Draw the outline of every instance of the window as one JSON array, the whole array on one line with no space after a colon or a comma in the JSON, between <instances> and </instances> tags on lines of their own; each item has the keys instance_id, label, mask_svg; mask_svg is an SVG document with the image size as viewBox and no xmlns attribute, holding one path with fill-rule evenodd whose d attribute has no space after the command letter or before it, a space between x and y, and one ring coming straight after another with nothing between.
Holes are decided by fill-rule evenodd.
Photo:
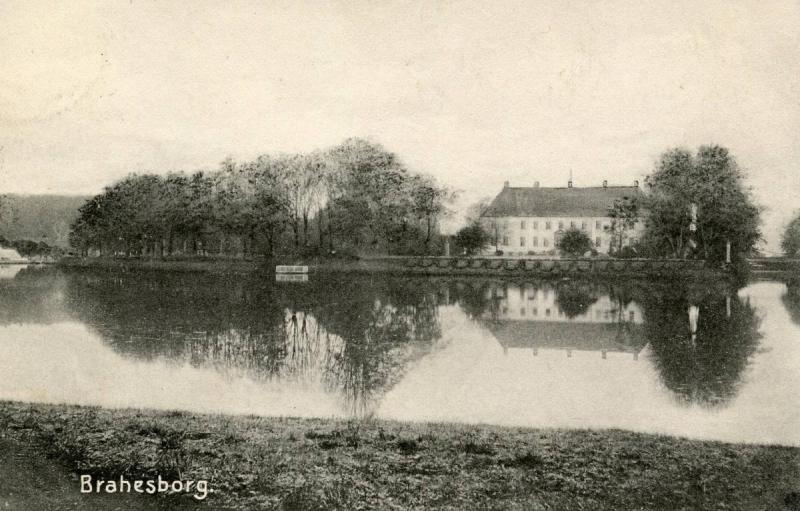
<instances>
[{"instance_id":1,"label":"window","mask_svg":"<svg viewBox=\"0 0 800 511\"><path fill-rule=\"evenodd\" d=\"M520 237L520 247L524 247L525 245L525 237Z\"/></svg>"},{"instance_id":2,"label":"window","mask_svg":"<svg viewBox=\"0 0 800 511\"><path fill-rule=\"evenodd\" d=\"M543 238L543 247L548 247L549 245L549 240L545 238L544 240Z\"/></svg>"},{"instance_id":3,"label":"window","mask_svg":"<svg viewBox=\"0 0 800 511\"><path fill-rule=\"evenodd\" d=\"M538 221L534 221L533 224L533 228L534 230L538 230Z\"/></svg>"},{"instance_id":4,"label":"window","mask_svg":"<svg viewBox=\"0 0 800 511\"><path fill-rule=\"evenodd\" d=\"M533 237L532 242L532 246L534 247L538 247L538 237Z\"/></svg>"},{"instance_id":5,"label":"window","mask_svg":"<svg viewBox=\"0 0 800 511\"><path fill-rule=\"evenodd\" d=\"M587 230L587 222L585 221L583 221L581 225L582 230Z\"/></svg>"},{"instance_id":6,"label":"window","mask_svg":"<svg viewBox=\"0 0 800 511\"><path fill-rule=\"evenodd\" d=\"M575 224L576 225L575 221L570 221L570 228L575 228Z\"/></svg>"},{"instance_id":7,"label":"window","mask_svg":"<svg viewBox=\"0 0 800 511\"><path fill-rule=\"evenodd\" d=\"M632 322L634 321L635 317L635 312L633 311L629 311L629 321Z\"/></svg>"},{"instance_id":8,"label":"window","mask_svg":"<svg viewBox=\"0 0 800 511\"><path fill-rule=\"evenodd\" d=\"M600 237L596 237L595 244L596 247L600 247L601 245L601 239Z\"/></svg>"},{"instance_id":9,"label":"window","mask_svg":"<svg viewBox=\"0 0 800 511\"><path fill-rule=\"evenodd\" d=\"M503 242L501 243L505 246L507 246L509 245L508 241L508 237L506 236L503 237Z\"/></svg>"},{"instance_id":10,"label":"window","mask_svg":"<svg viewBox=\"0 0 800 511\"><path fill-rule=\"evenodd\" d=\"M546 221L545 224L545 228L546 230L550 230L551 228L551 223L550 221Z\"/></svg>"},{"instance_id":11,"label":"window","mask_svg":"<svg viewBox=\"0 0 800 511\"><path fill-rule=\"evenodd\" d=\"M520 316L525 316L525 314L526 312L524 307L523 307L521 308L520 309Z\"/></svg>"},{"instance_id":12,"label":"window","mask_svg":"<svg viewBox=\"0 0 800 511\"><path fill-rule=\"evenodd\" d=\"M525 227L525 222L523 219L520 223L520 228L524 230L526 226Z\"/></svg>"},{"instance_id":13,"label":"window","mask_svg":"<svg viewBox=\"0 0 800 511\"><path fill-rule=\"evenodd\" d=\"M597 220L595 224L595 228L598 230L601 229L601 221L599 220Z\"/></svg>"},{"instance_id":14,"label":"window","mask_svg":"<svg viewBox=\"0 0 800 511\"><path fill-rule=\"evenodd\" d=\"M532 310L532 314L535 316L539 315L538 314L538 309L537 307L533 307Z\"/></svg>"},{"instance_id":15,"label":"window","mask_svg":"<svg viewBox=\"0 0 800 511\"><path fill-rule=\"evenodd\" d=\"M564 226L564 225L563 221L559 221L558 224L559 231L560 230L562 230Z\"/></svg>"},{"instance_id":16,"label":"window","mask_svg":"<svg viewBox=\"0 0 800 511\"><path fill-rule=\"evenodd\" d=\"M545 311L545 315L548 317L550 316L551 312L551 311L548 307Z\"/></svg>"}]
</instances>

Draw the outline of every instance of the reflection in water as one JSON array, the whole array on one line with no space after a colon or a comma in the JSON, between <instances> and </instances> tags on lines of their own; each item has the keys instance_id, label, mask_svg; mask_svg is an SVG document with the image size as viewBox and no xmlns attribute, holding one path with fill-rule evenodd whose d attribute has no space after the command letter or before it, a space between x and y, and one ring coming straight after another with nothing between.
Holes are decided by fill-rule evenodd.
<instances>
[{"instance_id":1,"label":"reflection in water","mask_svg":"<svg viewBox=\"0 0 800 511\"><path fill-rule=\"evenodd\" d=\"M759 332L760 321L754 308L747 301L729 293L691 291L679 288L666 288L657 292L644 295L641 299L645 312L645 330L653 353L652 358L666 387L670 389L681 402L718 406L723 405L735 397L750 358L754 354L761 336Z\"/></svg>"},{"instance_id":2,"label":"reflection in water","mask_svg":"<svg viewBox=\"0 0 800 511\"><path fill-rule=\"evenodd\" d=\"M798 398L782 393L794 373L782 363L800 355L797 347L765 332L796 330L781 307L759 307L759 299L794 304L779 284L758 284L736 293L725 286L686 286L639 282L619 283L428 279L381 276L313 276L306 282L275 282L273 275L228 277L200 274L124 274L27 269L0 283L0 370L6 377L0 385L0 398L301 416L342 415L563 427L615 427L726 439L799 443L798 434L778 427L792 417ZM781 359L770 359L773 348L781 350ZM763 425L764 416L772 417L769 428ZM752 289L766 295L752 298Z\"/></svg>"},{"instance_id":3,"label":"reflection in water","mask_svg":"<svg viewBox=\"0 0 800 511\"><path fill-rule=\"evenodd\" d=\"M359 278L333 283L321 280L296 287L292 283L272 285L265 279L228 279L210 275L148 275L101 276L90 274L71 274L66 304L80 320L98 330L117 351L148 360L163 358L200 367L211 367L230 377L242 376L265 381L291 381L305 387L317 385L339 396L348 411L356 415L369 414L376 399L399 378L406 364L430 350L441 335L434 297L408 282ZM338 289L336 301L330 302L329 289Z\"/></svg>"},{"instance_id":4,"label":"reflection in water","mask_svg":"<svg viewBox=\"0 0 800 511\"><path fill-rule=\"evenodd\" d=\"M7 279L12 279L21 271L26 267L26 265L14 264L0 264L0 280Z\"/></svg>"},{"instance_id":5,"label":"reflection in water","mask_svg":"<svg viewBox=\"0 0 800 511\"><path fill-rule=\"evenodd\" d=\"M800 279L794 279L787 283L787 292L783 295L782 300L784 305L789 312L794 322L798 325L800 325Z\"/></svg>"},{"instance_id":6,"label":"reflection in water","mask_svg":"<svg viewBox=\"0 0 800 511\"><path fill-rule=\"evenodd\" d=\"M604 358L608 351L632 352L635 358L646 342L641 335L642 312L638 305L610 286L603 288L598 284L585 282L563 281L554 286L549 283L530 284L496 283L490 284L482 291L484 307L476 307L474 300L470 302L471 312L494 336L506 351L510 348L530 348L535 356L539 349L562 349L571 357L572 350L587 350L600 352Z\"/></svg>"}]
</instances>

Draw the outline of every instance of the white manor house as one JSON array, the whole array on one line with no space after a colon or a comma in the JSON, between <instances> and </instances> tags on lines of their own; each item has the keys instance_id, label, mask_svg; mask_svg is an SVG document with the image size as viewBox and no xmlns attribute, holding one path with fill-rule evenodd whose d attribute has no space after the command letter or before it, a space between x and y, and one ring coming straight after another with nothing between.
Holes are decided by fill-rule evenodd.
<instances>
[{"instance_id":1,"label":"white manor house","mask_svg":"<svg viewBox=\"0 0 800 511\"><path fill-rule=\"evenodd\" d=\"M573 187L571 179L566 187L540 187L537 182L531 187L510 187L508 180L501 191L481 216L482 225L492 235L492 244L487 253L501 250L506 255L522 255L555 254L562 234L570 227L575 227L587 233L598 253L608 253L612 242L612 236L608 230L611 224L609 209L617 199L632 199L643 196L637 180L633 186L608 186L606 181L599 187ZM632 230L626 233L624 245L634 245L644 231L644 222L640 217Z\"/></svg>"}]
</instances>

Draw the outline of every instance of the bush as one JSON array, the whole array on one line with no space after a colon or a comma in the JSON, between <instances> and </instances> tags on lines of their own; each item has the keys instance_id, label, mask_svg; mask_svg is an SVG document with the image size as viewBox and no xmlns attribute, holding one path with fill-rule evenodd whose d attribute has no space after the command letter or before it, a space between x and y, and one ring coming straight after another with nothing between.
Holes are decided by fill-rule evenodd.
<instances>
[{"instance_id":1,"label":"bush","mask_svg":"<svg viewBox=\"0 0 800 511\"><path fill-rule=\"evenodd\" d=\"M592 249L591 241L588 235L583 231L573 227L571 227L565 231L560 241L559 247L562 254L574 257L579 257Z\"/></svg>"},{"instance_id":2,"label":"bush","mask_svg":"<svg viewBox=\"0 0 800 511\"><path fill-rule=\"evenodd\" d=\"M457 231L455 238L455 245L465 251L467 255L473 255L480 252L488 246L491 238L489 234L477 221Z\"/></svg>"},{"instance_id":3,"label":"bush","mask_svg":"<svg viewBox=\"0 0 800 511\"><path fill-rule=\"evenodd\" d=\"M617 258L624 259L636 258L640 256L637 251L633 247L629 246L624 246L621 250L614 252L612 255Z\"/></svg>"}]
</instances>

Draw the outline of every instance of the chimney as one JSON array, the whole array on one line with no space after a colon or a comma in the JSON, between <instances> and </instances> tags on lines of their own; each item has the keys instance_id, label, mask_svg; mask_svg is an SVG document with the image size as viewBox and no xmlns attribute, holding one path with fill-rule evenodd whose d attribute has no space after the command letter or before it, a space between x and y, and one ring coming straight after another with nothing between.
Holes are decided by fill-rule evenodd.
<instances>
[{"instance_id":1,"label":"chimney","mask_svg":"<svg viewBox=\"0 0 800 511\"><path fill-rule=\"evenodd\" d=\"M535 181L534 184L534 188L539 188L540 184L539 181Z\"/></svg>"},{"instance_id":2,"label":"chimney","mask_svg":"<svg viewBox=\"0 0 800 511\"><path fill-rule=\"evenodd\" d=\"M602 184L604 189L608 187L608 183L607 180L603 180Z\"/></svg>"},{"instance_id":3,"label":"chimney","mask_svg":"<svg viewBox=\"0 0 800 511\"><path fill-rule=\"evenodd\" d=\"M572 180L570 179L568 182L568 188L572 188L573 184Z\"/></svg>"},{"instance_id":4,"label":"chimney","mask_svg":"<svg viewBox=\"0 0 800 511\"><path fill-rule=\"evenodd\" d=\"M508 188L509 186L509 181L505 181L504 184L504 188Z\"/></svg>"},{"instance_id":5,"label":"chimney","mask_svg":"<svg viewBox=\"0 0 800 511\"><path fill-rule=\"evenodd\" d=\"M634 180L634 187L639 187L639 180Z\"/></svg>"}]
</instances>

